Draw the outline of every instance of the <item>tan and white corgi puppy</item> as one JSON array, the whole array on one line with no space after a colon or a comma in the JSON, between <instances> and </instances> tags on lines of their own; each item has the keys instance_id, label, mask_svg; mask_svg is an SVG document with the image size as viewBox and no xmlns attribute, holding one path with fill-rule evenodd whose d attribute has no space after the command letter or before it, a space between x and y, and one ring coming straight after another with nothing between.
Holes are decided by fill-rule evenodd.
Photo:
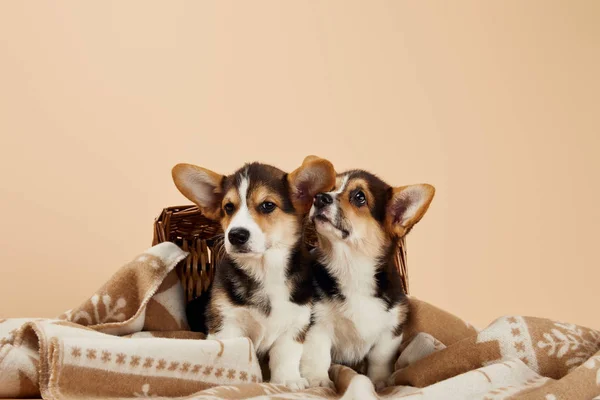
<instances>
[{"instance_id":1,"label":"tan and white corgi puppy","mask_svg":"<svg viewBox=\"0 0 600 400\"><path fill-rule=\"evenodd\" d=\"M354 170L337 175L334 191L317 194L310 212L310 220L314 223L319 243L316 253L316 261L313 267L316 290L313 307L312 322L304 343L304 352L301 363L301 372L309 381L310 386L333 386L327 374L332 362L350 365L357 365L367 358L367 374L377 388L383 387L392 372L393 363L402 339L402 328L408 313L408 300L402 290L399 273L394 263L394 256L400 239L422 218L434 196L434 187L425 184L400 187L392 187L370 173L360 170Z\"/></svg>"},{"instance_id":2,"label":"tan and white corgi puppy","mask_svg":"<svg viewBox=\"0 0 600 400\"><path fill-rule=\"evenodd\" d=\"M237 337L251 338L258 355L268 355L272 383L284 384L293 389L304 389L308 383L299 373L304 338L310 322L313 287L309 255L302 239L303 222L318 192L332 189L335 183L335 171L329 161L310 155L298 169L288 174L275 167L259 163L247 164L231 175L225 176L194 165L180 164L172 168L175 185L188 199L197 204L204 215L220 222L224 232L225 257L216 267L216 272L206 311L206 322L210 339L225 339Z\"/></svg>"}]
</instances>

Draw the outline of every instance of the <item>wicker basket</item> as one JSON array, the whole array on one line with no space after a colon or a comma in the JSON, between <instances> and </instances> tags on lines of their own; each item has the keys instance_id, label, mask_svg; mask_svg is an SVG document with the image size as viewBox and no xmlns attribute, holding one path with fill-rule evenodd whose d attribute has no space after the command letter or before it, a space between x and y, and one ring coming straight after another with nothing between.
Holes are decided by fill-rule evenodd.
<instances>
[{"instance_id":1,"label":"wicker basket","mask_svg":"<svg viewBox=\"0 0 600 400\"><path fill-rule=\"evenodd\" d=\"M197 207L189 205L185 206L171 207L164 209L156 219L154 225L154 234L153 245L166 241L173 242L189 253L189 256L178 265L177 271L185 291L186 300L188 304L203 297L203 293L208 291L214 278L215 266L218 260L218 256L223 254L222 230L219 224L204 217ZM395 259L400 275L404 292L408 295L408 279L406 261L406 248L404 237L400 243ZM316 239L313 233L308 233L305 240L310 247L316 245Z\"/></svg>"}]
</instances>

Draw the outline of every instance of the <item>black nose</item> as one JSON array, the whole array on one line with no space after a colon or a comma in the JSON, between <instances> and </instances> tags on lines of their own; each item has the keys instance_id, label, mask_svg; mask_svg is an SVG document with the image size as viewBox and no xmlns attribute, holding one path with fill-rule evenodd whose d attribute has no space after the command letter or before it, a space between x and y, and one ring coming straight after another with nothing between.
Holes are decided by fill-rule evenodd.
<instances>
[{"instance_id":1,"label":"black nose","mask_svg":"<svg viewBox=\"0 0 600 400\"><path fill-rule=\"evenodd\" d=\"M228 235L228 238L231 244L236 245L241 245L245 244L248 240L250 236L250 232L246 229L242 228L235 228L230 231Z\"/></svg>"},{"instance_id":2,"label":"black nose","mask_svg":"<svg viewBox=\"0 0 600 400\"><path fill-rule=\"evenodd\" d=\"M315 196L314 203L315 207L318 209L325 207L327 205L331 204L333 201L333 199L329 194L325 193L319 193Z\"/></svg>"}]
</instances>

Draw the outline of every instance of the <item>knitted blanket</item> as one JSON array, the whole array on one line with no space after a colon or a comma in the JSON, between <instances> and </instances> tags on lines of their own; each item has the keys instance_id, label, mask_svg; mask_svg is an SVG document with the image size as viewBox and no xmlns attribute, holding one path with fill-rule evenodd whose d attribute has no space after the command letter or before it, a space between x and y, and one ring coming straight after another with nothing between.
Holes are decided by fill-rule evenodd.
<instances>
[{"instance_id":1,"label":"knitted blanket","mask_svg":"<svg viewBox=\"0 0 600 400\"><path fill-rule=\"evenodd\" d=\"M405 329L405 338L388 388L376 393L368 378L345 366L333 365L329 371L337 389L318 388L293 393L284 387L263 382L260 366L251 342L246 338L218 341L203 340L203 335L190 331L186 320L183 290L174 269L187 254L172 243L162 243L147 250L122 268L84 303L54 319L0 319L0 397L37 397L61 400L103 398L175 397L185 399L410 399L540 399L547 400L600 398L600 332L589 328L533 317L507 316L499 318L485 329L479 331L459 318L411 296L411 317Z\"/></svg>"}]
</instances>

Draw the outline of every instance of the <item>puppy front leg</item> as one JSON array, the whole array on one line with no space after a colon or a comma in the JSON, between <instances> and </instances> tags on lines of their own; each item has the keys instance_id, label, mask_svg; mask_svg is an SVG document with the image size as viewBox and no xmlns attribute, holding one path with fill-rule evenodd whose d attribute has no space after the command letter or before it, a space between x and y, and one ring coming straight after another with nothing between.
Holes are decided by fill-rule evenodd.
<instances>
[{"instance_id":1,"label":"puppy front leg","mask_svg":"<svg viewBox=\"0 0 600 400\"><path fill-rule=\"evenodd\" d=\"M246 336L244 332L241 327L237 324L233 322L226 322L219 331L207 334L206 340L216 340L231 339L240 337L244 337Z\"/></svg>"},{"instance_id":2,"label":"puppy front leg","mask_svg":"<svg viewBox=\"0 0 600 400\"><path fill-rule=\"evenodd\" d=\"M300 372L300 362L303 350L303 344L296 340L291 330L278 337L272 346L269 352L269 366L271 373L271 383L282 384L293 390L300 390L306 388L308 384L307 380L301 377Z\"/></svg>"},{"instance_id":3,"label":"puppy front leg","mask_svg":"<svg viewBox=\"0 0 600 400\"><path fill-rule=\"evenodd\" d=\"M377 389L381 389L387 386L387 381L393 371L393 366L394 358L397 354L402 340L402 335L398 336L395 335L390 331L384 333L376 343L367 356L368 362L368 367L367 374Z\"/></svg>"},{"instance_id":4,"label":"puppy front leg","mask_svg":"<svg viewBox=\"0 0 600 400\"><path fill-rule=\"evenodd\" d=\"M331 365L331 354L332 342L329 333L325 327L317 325L313 325L308 331L304 345L303 353L301 363L301 374L308 380L310 387L326 387L335 388L334 384L329 378L328 372Z\"/></svg>"}]
</instances>

